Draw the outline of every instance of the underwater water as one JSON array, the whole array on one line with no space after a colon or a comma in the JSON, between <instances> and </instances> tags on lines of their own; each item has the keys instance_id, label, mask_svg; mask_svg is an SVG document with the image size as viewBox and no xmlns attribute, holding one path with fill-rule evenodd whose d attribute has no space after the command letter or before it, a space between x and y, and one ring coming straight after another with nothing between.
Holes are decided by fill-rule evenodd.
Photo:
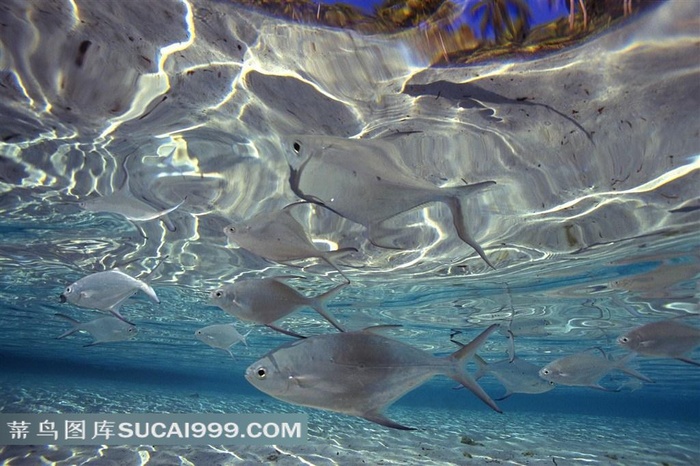
<instances>
[{"instance_id":1,"label":"underwater water","mask_svg":"<svg viewBox=\"0 0 700 466\"><path fill-rule=\"evenodd\" d=\"M396 430L353 416L286 403L257 390L243 377L249 365L294 337L236 319L211 303L210 292L241 280L278 277L307 297L351 281L327 301L328 311L349 331L376 325L400 325L381 334L439 356L449 355L492 324L501 324L477 352L489 364L506 359L512 341L517 357L538 367L583 351L618 361L629 353L616 339L637 326L669 319L698 329L700 259L700 7L693 1L668 0L558 49L512 53L454 66L432 66L444 57L422 29L376 34L290 21L231 3L200 1L114 2L58 1L4 2L0 13L0 413L308 413L309 441L296 446L0 446L0 458L6 465L335 464L541 464L700 465L700 367L676 359L639 356L626 363L654 383L614 370L602 377L601 389L561 384L541 394L518 393L497 402L501 415L447 377L435 376L388 407L387 418L418 430ZM91 336L79 332L57 339L73 326L58 313L83 323L109 314L59 297L77 279L116 268L150 283L159 304L140 291L122 303L118 312L139 330L128 339L91 345ZM308 337L338 331L310 307L282 319L279 326ZM226 351L205 345L194 336L198 328L232 322L247 339ZM294 228L277 230L259 219L281 212L286 226L295 220L319 251L347 249L342 255L312 254ZM506 390L488 373L477 382L495 400ZM223 232L229 224L255 233L236 242ZM465 185L487 182L478 189L451 197ZM686 356L700 361L697 347Z\"/></svg>"}]
</instances>

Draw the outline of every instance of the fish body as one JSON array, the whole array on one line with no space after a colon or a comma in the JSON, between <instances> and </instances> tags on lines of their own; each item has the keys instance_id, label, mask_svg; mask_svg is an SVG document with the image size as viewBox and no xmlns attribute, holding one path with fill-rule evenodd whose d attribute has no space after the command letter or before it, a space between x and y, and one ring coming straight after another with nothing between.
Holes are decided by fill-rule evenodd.
<instances>
[{"instance_id":1,"label":"fish body","mask_svg":"<svg viewBox=\"0 0 700 466\"><path fill-rule=\"evenodd\" d=\"M635 353L647 356L656 357L674 358L695 365L700 365L700 363L691 359L687 355L700 345L700 329L671 320L654 322L640 326L619 337L617 341L621 346Z\"/></svg>"},{"instance_id":2,"label":"fish body","mask_svg":"<svg viewBox=\"0 0 700 466\"><path fill-rule=\"evenodd\" d=\"M215 324L197 330L195 333L196 338L211 347L221 349L229 353L230 356L235 359L230 347L241 341L247 347L246 337L238 332L233 324Z\"/></svg>"},{"instance_id":3,"label":"fish body","mask_svg":"<svg viewBox=\"0 0 700 466\"><path fill-rule=\"evenodd\" d=\"M387 418L384 414L384 410L402 396L437 375L445 375L458 381L493 409L500 412L499 408L466 371L465 364L496 328L495 323L470 343L449 356L441 358L406 344L375 333L379 328L388 326L373 327L359 331L318 335L284 345L270 352L248 368L245 377L255 387L271 396L290 403L358 416L388 427L400 429L410 429Z\"/></svg>"},{"instance_id":4,"label":"fish body","mask_svg":"<svg viewBox=\"0 0 700 466\"><path fill-rule=\"evenodd\" d=\"M293 191L302 199L325 206L342 216L366 227L369 240L379 247L395 247L384 242L381 237L381 224L392 217L428 203L441 202L449 207L458 236L475 250L489 266L493 267L482 248L471 236L467 228L463 203L465 197L496 183L491 181L449 188L440 188L413 175L407 167L399 163L401 159L397 147L386 141L353 140L326 136L292 136L288 143L287 156L291 171L290 182Z\"/></svg>"},{"instance_id":5,"label":"fish body","mask_svg":"<svg viewBox=\"0 0 700 466\"><path fill-rule=\"evenodd\" d=\"M505 399L516 393L533 394L538 394L547 392L555 388L555 383L541 378L539 374L540 367L533 364L516 356L512 360L508 359L498 361L492 363L488 363L479 356L474 356L478 369L474 376L474 380L478 380L482 377L489 374L495 377L504 387L506 391L502 397L495 399L498 401Z\"/></svg>"},{"instance_id":6,"label":"fish body","mask_svg":"<svg viewBox=\"0 0 700 466\"><path fill-rule=\"evenodd\" d=\"M80 322L70 317L63 314L55 314L56 316L73 323L74 327L56 338L60 339L77 332L82 331L89 333L93 338L92 342L86 346L91 346L103 343L123 341L133 338L138 332L137 328L133 325L113 316L105 316L86 322Z\"/></svg>"},{"instance_id":7,"label":"fish body","mask_svg":"<svg viewBox=\"0 0 700 466\"><path fill-rule=\"evenodd\" d=\"M630 368L625 366L634 356L633 352L617 360L608 358L604 356L597 356L591 349L578 353L563 357L551 362L539 370L539 375L544 379L561 385L576 386L581 386L605 390L599 383L600 379L612 371L617 370L649 383L654 383L651 379Z\"/></svg>"},{"instance_id":8,"label":"fish body","mask_svg":"<svg viewBox=\"0 0 700 466\"><path fill-rule=\"evenodd\" d=\"M313 258L318 258L323 260L340 273L349 282L339 269L334 260L337 256L357 251L355 248L345 248L333 251L321 251L315 247L299 222L289 212L290 205L280 211L270 212L262 212L243 224L233 224L224 228L224 232L229 240L235 243L240 247L268 260L276 262L285 262Z\"/></svg>"},{"instance_id":9,"label":"fish body","mask_svg":"<svg viewBox=\"0 0 700 466\"><path fill-rule=\"evenodd\" d=\"M144 281L134 278L116 268L111 270L94 273L86 276L66 287L59 297L61 303L68 302L77 306L111 313L118 318L124 320L123 316L119 313L119 309L123 302L140 290L146 294L152 301L159 304L160 301L152 287ZM149 273L149 277L154 272L155 268Z\"/></svg>"},{"instance_id":10,"label":"fish body","mask_svg":"<svg viewBox=\"0 0 700 466\"><path fill-rule=\"evenodd\" d=\"M281 278L274 277L254 280L240 280L232 284L227 284L211 292L210 301L229 314L241 320L269 326L278 329L272 324L305 307L314 309L340 331L345 330L330 313L327 309L325 303L337 294L347 284L342 284L316 297L306 297L283 282Z\"/></svg>"}]
</instances>

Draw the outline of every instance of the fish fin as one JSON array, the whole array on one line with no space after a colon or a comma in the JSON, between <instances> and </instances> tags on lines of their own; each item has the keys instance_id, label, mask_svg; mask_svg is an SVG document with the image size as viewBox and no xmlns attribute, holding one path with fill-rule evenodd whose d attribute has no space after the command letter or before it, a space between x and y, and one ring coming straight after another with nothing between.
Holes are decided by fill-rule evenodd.
<instances>
[{"instance_id":1,"label":"fish fin","mask_svg":"<svg viewBox=\"0 0 700 466\"><path fill-rule=\"evenodd\" d=\"M615 368L631 376L648 383L654 383L654 381L644 375L633 369L626 366L627 362L628 362L636 357L636 353L630 353L616 361L616 365Z\"/></svg>"},{"instance_id":2,"label":"fish fin","mask_svg":"<svg viewBox=\"0 0 700 466\"><path fill-rule=\"evenodd\" d=\"M89 347L94 346L102 342L98 341L93 341L93 342L83 345L83 347Z\"/></svg>"},{"instance_id":3,"label":"fish fin","mask_svg":"<svg viewBox=\"0 0 700 466\"><path fill-rule=\"evenodd\" d=\"M360 331L370 333L376 333L389 329L393 329L397 328L402 327L402 325L392 324L384 324L382 325L378 325L365 328Z\"/></svg>"},{"instance_id":4,"label":"fish fin","mask_svg":"<svg viewBox=\"0 0 700 466\"><path fill-rule=\"evenodd\" d=\"M144 282L142 282L142 286L140 288L152 301L158 304L162 303L161 302L159 298L157 296L154 290L151 286Z\"/></svg>"},{"instance_id":5,"label":"fish fin","mask_svg":"<svg viewBox=\"0 0 700 466\"><path fill-rule=\"evenodd\" d=\"M510 329L507 330L509 343L507 353L509 357L509 362L514 362L515 358L514 335Z\"/></svg>"},{"instance_id":6,"label":"fish fin","mask_svg":"<svg viewBox=\"0 0 700 466\"><path fill-rule=\"evenodd\" d=\"M693 365L700 366L700 362L693 360L689 358L683 357L678 357L674 359L676 359L680 361L688 363Z\"/></svg>"},{"instance_id":7,"label":"fish fin","mask_svg":"<svg viewBox=\"0 0 700 466\"><path fill-rule=\"evenodd\" d=\"M464 200L466 196L477 190L479 190L491 185L496 184L493 180L484 182L452 188L452 196L446 199L446 203L450 209L453 217L453 221L458 235L464 242L473 248L486 263L494 270L495 267L486 255L482 248L472 237L468 231L466 221L464 217Z\"/></svg>"},{"instance_id":8,"label":"fish fin","mask_svg":"<svg viewBox=\"0 0 700 466\"><path fill-rule=\"evenodd\" d=\"M349 284L344 283L310 300L310 306L341 332L345 331L344 327L339 324L326 307L325 303L332 298L346 286Z\"/></svg>"},{"instance_id":9,"label":"fish fin","mask_svg":"<svg viewBox=\"0 0 700 466\"><path fill-rule=\"evenodd\" d=\"M492 324L472 341L452 354L448 358L454 362L454 368L452 373L446 374L463 385L471 391L486 404L494 410L502 414L502 412L496 404L482 388L478 384L467 371L465 365L466 361L474 356L476 352L485 342L491 333L495 331L499 326L498 324Z\"/></svg>"},{"instance_id":10,"label":"fish fin","mask_svg":"<svg viewBox=\"0 0 700 466\"><path fill-rule=\"evenodd\" d=\"M248 336L252 331L253 330L249 330L245 335L242 335L242 339L241 340L244 345L244 346L248 347L247 341L246 340ZM233 325L232 323L231 325Z\"/></svg>"},{"instance_id":11,"label":"fish fin","mask_svg":"<svg viewBox=\"0 0 700 466\"><path fill-rule=\"evenodd\" d=\"M164 257L160 258L160 259L154 267L148 273L141 281L145 283L149 283L153 275L158 268L168 259L169 255L165 255Z\"/></svg>"},{"instance_id":12,"label":"fish fin","mask_svg":"<svg viewBox=\"0 0 700 466\"><path fill-rule=\"evenodd\" d=\"M335 260L346 255L353 252L358 252L358 249L353 247L347 247L331 251L323 252L320 257L333 268L346 280L346 284L350 284L349 278L341 271Z\"/></svg>"},{"instance_id":13,"label":"fish fin","mask_svg":"<svg viewBox=\"0 0 700 466\"><path fill-rule=\"evenodd\" d=\"M513 393L509 391L505 391L507 392L502 396L498 398L495 399L495 401L502 401L512 396L513 394Z\"/></svg>"},{"instance_id":14,"label":"fish fin","mask_svg":"<svg viewBox=\"0 0 700 466\"><path fill-rule=\"evenodd\" d=\"M402 430L417 430L414 428L408 427L397 423L389 419L383 414L381 412L374 410L376 411L370 411L361 416L365 419L370 421L390 428Z\"/></svg>"},{"instance_id":15,"label":"fish fin","mask_svg":"<svg viewBox=\"0 0 700 466\"><path fill-rule=\"evenodd\" d=\"M477 365L477 370L473 377L475 381L478 380L484 376L485 376L488 371L488 363L482 358L478 354L474 354L474 360Z\"/></svg>"},{"instance_id":16,"label":"fish fin","mask_svg":"<svg viewBox=\"0 0 700 466\"><path fill-rule=\"evenodd\" d=\"M56 338L57 339L61 339L68 336L73 334L80 330L80 322L66 315L60 313L56 313L55 316L62 318L72 323L73 327Z\"/></svg>"},{"instance_id":17,"label":"fish fin","mask_svg":"<svg viewBox=\"0 0 700 466\"><path fill-rule=\"evenodd\" d=\"M135 324L129 321L125 318L123 317L119 311L118 306L116 307L109 310L109 311L113 316L126 323L135 326Z\"/></svg>"},{"instance_id":18,"label":"fish fin","mask_svg":"<svg viewBox=\"0 0 700 466\"><path fill-rule=\"evenodd\" d=\"M271 324L266 324L266 326L274 330L292 337L304 339L306 337L295 332L283 329L275 325Z\"/></svg>"},{"instance_id":19,"label":"fish fin","mask_svg":"<svg viewBox=\"0 0 700 466\"><path fill-rule=\"evenodd\" d=\"M236 359L233 353L230 349L231 348L227 348L225 349L234 361L235 359L236 361Z\"/></svg>"},{"instance_id":20,"label":"fish fin","mask_svg":"<svg viewBox=\"0 0 700 466\"><path fill-rule=\"evenodd\" d=\"M603 391L610 392L618 392L622 390L619 388L611 389L613 388L608 388L604 387L599 384L591 384L593 385L588 385L589 388L591 388Z\"/></svg>"}]
</instances>

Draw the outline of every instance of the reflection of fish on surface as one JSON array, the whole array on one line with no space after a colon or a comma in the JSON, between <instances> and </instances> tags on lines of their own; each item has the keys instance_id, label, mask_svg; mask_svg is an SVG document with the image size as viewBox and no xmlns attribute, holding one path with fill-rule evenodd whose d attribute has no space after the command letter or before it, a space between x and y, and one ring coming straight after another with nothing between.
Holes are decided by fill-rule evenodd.
<instances>
[{"instance_id":1,"label":"reflection of fish on surface","mask_svg":"<svg viewBox=\"0 0 700 466\"><path fill-rule=\"evenodd\" d=\"M84 210L92 212L102 212L118 214L133 222L144 222L152 220L159 219L163 222L170 231L176 231L175 225L170 220L167 215L183 205L184 200L172 207L162 210L158 210L145 202L137 198L131 194L129 182L129 173L125 166L129 156L126 156L123 163L125 175L125 179L121 187L110 194L81 201L78 205Z\"/></svg>"},{"instance_id":2,"label":"reflection of fish on surface","mask_svg":"<svg viewBox=\"0 0 700 466\"><path fill-rule=\"evenodd\" d=\"M489 266L493 267L480 245L470 236L464 216L464 201L469 195L496 183L488 181L458 187L440 188L411 174L407 168L399 164L391 154L398 149L387 141L373 140L355 140L326 136L298 136L290 136L286 152L291 171L290 181L292 189L302 199L325 206L343 217L366 227L369 241L380 247L397 249L396 245L382 242L381 223L402 213L431 202L442 202L449 207L458 236L476 251Z\"/></svg>"},{"instance_id":3,"label":"reflection of fish on surface","mask_svg":"<svg viewBox=\"0 0 700 466\"><path fill-rule=\"evenodd\" d=\"M210 302L216 305L232 316L244 321L265 325L273 329L292 336L301 337L301 335L282 329L274 323L304 307L311 307L341 332L345 330L336 320L327 309L325 303L332 298L348 284L342 284L324 293L314 297L306 297L281 281L285 277L273 277L254 280L239 280L234 283L225 285L211 292L210 297Z\"/></svg>"},{"instance_id":4,"label":"reflection of fish on surface","mask_svg":"<svg viewBox=\"0 0 700 466\"><path fill-rule=\"evenodd\" d=\"M105 316L86 322L80 322L64 314L57 313L54 315L72 323L74 327L57 337L59 339L66 337L80 331L88 332L93 338L93 342L83 346L91 346L103 343L124 341L133 338L138 332L136 326L113 316Z\"/></svg>"},{"instance_id":5,"label":"reflection of fish on surface","mask_svg":"<svg viewBox=\"0 0 700 466\"><path fill-rule=\"evenodd\" d=\"M495 324L485 330L471 342L448 357L441 358L401 342L374 333L381 329L395 326L379 326L357 331L319 335L292 342L271 351L249 367L246 372L246 379L257 388L271 396L290 403L358 416L388 427L400 429L410 429L387 418L384 413L385 409L402 396L437 375L444 375L452 378L462 384L493 409L500 412L496 404L466 371L466 363L496 328Z\"/></svg>"},{"instance_id":6,"label":"reflection of fish on surface","mask_svg":"<svg viewBox=\"0 0 700 466\"><path fill-rule=\"evenodd\" d=\"M601 349L597 348L587 350L571 355L563 357L551 362L540 369L539 374L543 379L562 385L588 387L606 391L616 391L602 387L598 381L613 370L617 370L651 384L654 381L625 365L636 356L632 352L617 360L607 356ZM593 351L599 351L603 356L596 356Z\"/></svg>"},{"instance_id":7,"label":"reflection of fish on surface","mask_svg":"<svg viewBox=\"0 0 700 466\"><path fill-rule=\"evenodd\" d=\"M67 287L59 297L61 303L67 302L82 307L110 313L128 323L120 313L119 309L123 302L140 290L144 292L153 302L160 304L160 300L151 286L147 282L155 271L167 257L167 255L153 268L143 280L136 279L116 268L111 270L94 273L80 279Z\"/></svg>"},{"instance_id":8,"label":"reflection of fish on surface","mask_svg":"<svg viewBox=\"0 0 700 466\"><path fill-rule=\"evenodd\" d=\"M245 335L241 335L236 329L233 323L228 324L215 324L199 329L195 333L195 337L199 340L211 347L221 349L227 352L234 360L235 357L229 348L239 342L247 346L246 338L250 332Z\"/></svg>"},{"instance_id":9,"label":"reflection of fish on surface","mask_svg":"<svg viewBox=\"0 0 700 466\"><path fill-rule=\"evenodd\" d=\"M619 337L617 341L621 346L637 354L653 357L672 358L695 365L700 366L700 362L690 359L687 355L700 345L700 329L689 325L682 324L674 320L667 320L645 324L638 327Z\"/></svg>"},{"instance_id":10,"label":"reflection of fish on surface","mask_svg":"<svg viewBox=\"0 0 700 466\"><path fill-rule=\"evenodd\" d=\"M301 225L290 213L290 208L296 204L291 204L280 211L259 213L244 223L230 225L224 228L224 232L229 240L246 250L270 261L285 263L290 261L317 258L322 260L339 272L348 283L350 282L336 264L335 259L351 252L357 252L356 248L344 248L332 251L321 251L315 247Z\"/></svg>"}]
</instances>

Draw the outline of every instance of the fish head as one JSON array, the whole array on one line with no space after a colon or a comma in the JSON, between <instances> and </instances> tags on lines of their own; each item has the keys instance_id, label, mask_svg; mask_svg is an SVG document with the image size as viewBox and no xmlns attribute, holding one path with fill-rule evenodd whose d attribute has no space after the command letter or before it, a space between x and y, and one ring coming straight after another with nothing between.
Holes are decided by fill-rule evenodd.
<instances>
[{"instance_id":1,"label":"fish head","mask_svg":"<svg viewBox=\"0 0 700 466\"><path fill-rule=\"evenodd\" d=\"M277 398L286 399L290 388L293 384L291 382L293 378L291 374L282 367L280 367L275 359L274 355L270 355L262 358L249 366L246 371L245 376L246 380L259 390L269 395Z\"/></svg>"},{"instance_id":2,"label":"fish head","mask_svg":"<svg viewBox=\"0 0 700 466\"><path fill-rule=\"evenodd\" d=\"M323 146L318 144L318 137L314 138L310 136L296 135L289 135L283 142L286 156L289 166L293 173L298 172L305 163L317 152L323 149Z\"/></svg>"},{"instance_id":3,"label":"fish head","mask_svg":"<svg viewBox=\"0 0 700 466\"><path fill-rule=\"evenodd\" d=\"M196 338L204 343L209 345L213 343L217 343L215 337L204 329L200 329L194 332L194 334Z\"/></svg>"},{"instance_id":4,"label":"fish head","mask_svg":"<svg viewBox=\"0 0 700 466\"><path fill-rule=\"evenodd\" d=\"M243 241L250 236L251 226L249 225L242 225L232 224L224 227L224 232L228 240L236 246L240 246L241 241Z\"/></svg>"},{"instance_id":5,"label":"fish head","mask_svg":"<svg viewBox=\"0 0 700 466\"><path fill-rule=\"evenodd\" d=\"M567 377L567 374L560 369L557 364L551 363L543 367L539 371L539 376L543 379L548 381L552 383L556 383L556 381Z\"/></svg>"},{"instance_id":6,"label":"fish head","mask_svg":"<svg viewBox=\"0 0 700 466\"><path fill-rule=\"evenodd\" d=\"M622 335L617 338L617 343L621 346L629 350L634 350L642 344L641 339L639 334L632 331L628 333L623 335Z\"/></svg>"},{"instance_id":7,"label":"fish head","mask_svg":"<svg viewBox=\"0 0 700 466\"><path fill-rule=\"evenodd\" d=\"M59 299L60 303L64 303L68 302L74 304L78 304L84 296L85 294L82 289L80 282L75 282L65 288L63 292L59 295Z\"/></svg>"}]
</instances>

